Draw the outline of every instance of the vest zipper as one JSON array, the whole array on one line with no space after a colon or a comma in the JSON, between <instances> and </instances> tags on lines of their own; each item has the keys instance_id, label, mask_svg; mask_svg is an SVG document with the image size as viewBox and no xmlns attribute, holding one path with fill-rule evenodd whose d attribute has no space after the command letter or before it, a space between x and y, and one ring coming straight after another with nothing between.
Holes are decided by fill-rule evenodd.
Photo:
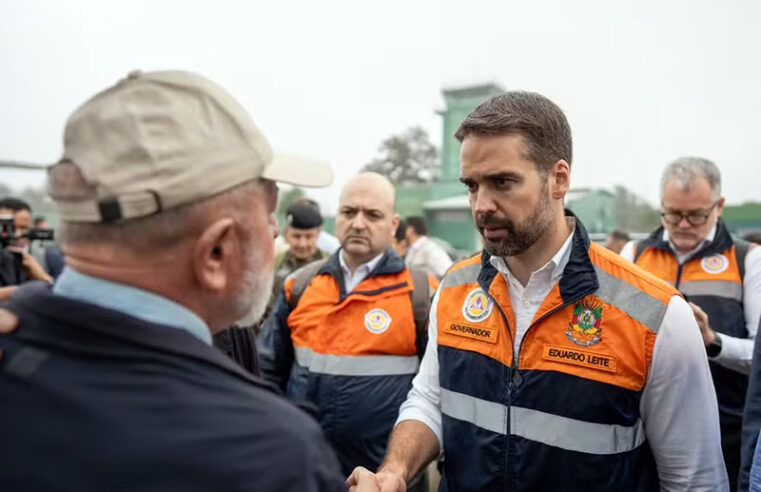
<instances>
[{"instance_id":1,"label":"vest zipper","mask_svg":"<svg viewBox=\"0 0 761 492\"><path fill-rule=\"evenodd\" d=\"M511 404L513 385L514 366L516 365L516 359L514 354L512 364L508 368L507 406L506 404L507 412L505 459L506 468L505 491L511 490L510 483L512 475L510 468L510 448ZM482 288L499 312L507 329L510 340L511 351L514 352L514 339L509 322L504 312L499 304L488 290Z\"/></svg>"},{"instance_id":2,"label":"vest zipper","mask_svg":"<svg viewBox=\"0 0 761 492\"><path fill-rule=\"evenodd\" d=\"M683 268L683 264L679 264L678 267L677 275L675 284L675 288L678 290L682 275Z\"/></svg>"},{"instance_id":3,"label":"vest zipper","mask_svg":"<svg viewBox=\"0 0 761 492\"><path fill-rule=\"evenodd\" d=\"M509 321L501 307L488 290L482 289L495 305L501 315L507 329L510 339L511 349L513 352L513 359L512 364L508 369L507 408L506 449L506 462L508 469L510 466L510 447L511 441L510 437L511 419L512 394L513 390L521 385L523 380L519 370L519 358L523 343L528 333L535 325L549 316L571 304L578 301L591 294L591 292L578 296L554 308L546 313L536 320L530 325L520 343L517 352L514 348L514 339ZM509 485L512 474L510 469L507 474L508 479L505 482L505 491L512 490Z\"/></svg>"}]
</instances>

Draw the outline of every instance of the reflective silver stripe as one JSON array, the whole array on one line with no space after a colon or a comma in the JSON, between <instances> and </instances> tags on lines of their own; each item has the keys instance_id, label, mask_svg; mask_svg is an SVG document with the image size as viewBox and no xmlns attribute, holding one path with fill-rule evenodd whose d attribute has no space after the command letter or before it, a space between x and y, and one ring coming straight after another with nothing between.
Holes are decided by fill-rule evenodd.
<instances>
[{"instance_id":1,"label":"reflective silver stripe","mask_svg":"<svg viewBox=\"0 0 761 492\"><path fill-rule=\"evenodd\" d=\"M459 286L457 285L476 283L481 269L481 263L469 265L449 272L442 280L441 286L445 288Z\"/></svg>"},{"instance_id":2,"label":"reflective silver stripe","mask_svg":"<svg viewBox=\"0 0 761 492\"><path fill-rule=\"evenodd\" d=\"M643 422L638 419L634 426L625 426L587 422L520 407L512 407L511 412L511 433L533 441L568 450L600 455L623 453L635 449L644 443L645 435Z\"/></svg>"},{"instance_id":3,"label":"reflective silver stripe","mask_svg":"<svg viewBox=\"0 0 761 492\"><path fill-rule=\"evenodd\" d=\"M361 356L338 355L322 354L314 352L307 348L295 347L296 359L298 364L306 368L313 373L349 376L372 376L395 375L415 374L419 366L419 360L417 356L403 356L383 355Z\"/></svg>"},{"instance_id":4,"label":"reflective silver stripe","mask_svg":"<svg viewBox=\"0 0 761 492\"><path fill-rule=\"evenodd\" d=\"M698 296L702 295L723 297L742 301L742 296L743 292L741 283L725 281L692 281L682 283L679 288L679 291L688 296Z\"/></svg>"},{"instance_id":5,"label":"reflective silver stripe","mask_svg":"<svg viewBox=\"0 0 761 492\"><path fill-rule=\"evenodd\" d=\"M587 422L520 407L512 407L510 415L510 434L519 436L526 439L563 449L599 455L614 454L634 450L645 442L644 424L639 419L634 426L625 426ZM487 430L505 435L507 424L507 407L498 403L491 402L441 388L441 409L444 414L452 418L468 422Z\"/></svg>"},{"instance_id":6,"label":"reflective silver stripe","mask_svg":"<svg viewBox=\"0 0 761 492\"><path fill-rule=\"evenodd\" d=\"M497 433L505 435L507 426L507 407L501 404L480 399L467 395L449 390L442 387L440 390L440 403L442 413L453 418L471 423L481 428Z\"/></svg>"},{"instance_id":7,"label":"reflective silver stripe","mask_svg":"<svg viewBox=\"0 0 761 492\"><path fill-rule=\"evenodd\" d=\"M294 346L294 350L296 362L301 366L307 368L309 365L312 353L311 349L307 347Z\"/></svg>"},{"instance_id":8,"label":"reflective silver stripe","mask_svg":"<svg viewBox=\"0 0 761 492\"><path fill-rule=\"evenodd\" d=\"M639 322L646 326L652 331L657 333L659 329L667 308L666 304L631 285L609 274L597 266L594 266L600 286L595 295L604 301L617 307Z\"/></svg>"}]
</instances>

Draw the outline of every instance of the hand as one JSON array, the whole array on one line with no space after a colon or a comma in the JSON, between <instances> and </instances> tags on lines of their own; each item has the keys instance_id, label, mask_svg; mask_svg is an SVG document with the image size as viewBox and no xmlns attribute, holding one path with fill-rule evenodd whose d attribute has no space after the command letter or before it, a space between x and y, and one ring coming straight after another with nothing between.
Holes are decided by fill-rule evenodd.
<instances>
[{"instance_id":1,"label":"hand","mask_svg":"<svg viewBox=\"0 0 761 492\"><path fill-rule=\"evenodd\" d=\"M377 482L375 475L364 467L356 467L346 481L346 485L349 491L350 492L373 492L380 491L380 486Z\"/></svg>"},{"instance_id":2,"label":"hand","mask_svg":"<svg viewBox=\"0 0 761 492\"><path fill-rule=\"evenodd\" d=\"M698 306L691 302L689 302L700 330L704 343L707 347L716 341L716 335L710 327L708 315Z\"/></svg>"},{"instance_id":3,"label":"hand","mask_svg":"<svg viewBox=\"0 0 761 492\"><path fill-rule=\"evenodd\" d=\"M380 492L407 492L407 486L404 479L399 475L390 471L380 470L375 475L376 480L380 485Z\"/></svg>"},{"instance_id":4,"label":"hand","mask_svg":"<svg viewBox=\"0 0 761 492\"><path fill-rule=\"evenodd\" d=\"M53 284L53 278L49 275L35 258L25 250L21 248L13 246L11 246L6 249L8 251L20 254L22 257L22 265L30 278L34 280L42 280Z\"/></svg>"},{"instance_id":5,"label":"hand","mask_svg":"<svg viewBox=\"0 0 761 492\"><path fill-rule=\"evenodd\" d=\"M365 468L361 467L356 467L346 482L349 492L406 492L407 489L405 481L397 474L387 471L380 471L374 474Z\"/></svg>"},{"instance_id":6,"label":"hand","mask_svg":"<svg viewBox=\"0 0 761 492\"><path fill-rule=\"evenodd\" d=\"M17 316L11 312L5 309L0 309L0 334L5 334L13 332L17 328L19 320ZM0 359L2 359L2 353L0 350Z\"/></svg>"},{"instance_id":7,"label":"hand","mask_svg":"<svg viewBox=\"0 0 761 492\"><path fill-rule=\"evenodd\" d=\"M8 286L4 287L0 287L0 301L5 301L9 299L12 293L16 288L16 286Z\"/></svg>"}]
</instances>

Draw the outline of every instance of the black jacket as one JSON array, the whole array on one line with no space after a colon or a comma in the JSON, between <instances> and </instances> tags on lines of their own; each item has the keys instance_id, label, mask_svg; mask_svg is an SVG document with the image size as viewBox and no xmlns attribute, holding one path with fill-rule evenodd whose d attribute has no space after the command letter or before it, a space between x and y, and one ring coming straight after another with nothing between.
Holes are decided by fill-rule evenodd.
<instances>
[{"instance_id":1,"label":"black jacket","mask_svg":"<svg viewBox=\"0 0 761 492\"><path fill-rule=\"evenodd\" d=\"M19 288L5 307L19 315L20 327L14 334L0 337L3 358L0 364L0 489L11 491L71 490L76 491L328 491L345 490L337 462L315 421L280 397L270 385L246 373L220 352L198 340L184 330L153 324L107 309L53 295L48 287L36 282Z\"/></svg>"},{"instance_id":2,"label":"black jacket","mask_svg":"<svg viewBox=\"0 0 761 492\"><path fill-rule=\"evenodd\" d=\"M12 253L0 248L0 287L3 287L19 285L27 280L21 264L21 260Z\"/></svg>"}]
</instances>

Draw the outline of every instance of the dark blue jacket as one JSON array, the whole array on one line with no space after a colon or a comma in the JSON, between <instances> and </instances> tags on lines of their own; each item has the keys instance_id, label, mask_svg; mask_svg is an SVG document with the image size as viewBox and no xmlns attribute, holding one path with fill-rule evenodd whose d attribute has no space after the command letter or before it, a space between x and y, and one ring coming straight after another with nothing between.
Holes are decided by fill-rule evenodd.
<instances>
[{"instance_id":1,"label":"dark blue jacket","mask_svg":"<svg viewBox=\"0 0 761 492\"><path fill-rule=\"evenodd\" d=\"M389 436L418 367L415 324L410 296L414 284L402 260L390 248L374 270L351 292L346 292L338 256L340 251L333 254L317 271L293 310L289 305L294 278L288 279L271 315L264 324L257 340L262 376L281 387L292 401L314 405L316 417L333 447L346 475L357 465L376 470L384 457ZM375 311L383 312L390 325L376 333L369 330L367 316ZM320 361L330 361L330 367L321 367Z\"/></svg>"},{"instance_id":2,"label":"dark blue jacket","mask_svg":"<svg viewBox=\"0 0 761 492\"><path fill-rule=\"evenodd\" d=\"M742 428L741 466L738 484L738 491L747 491L749 487L749 477L759 434L761 430L761 343L758 342L761 335L761 319L754 347L752 367L745 405Z\"/></svg>"},{"instance_id":3,"label":"dark blue jacket","mask_svg":"<svg viewBox=\"0 0 761 492\"><path fill-rule=\"evenodd\" d=\"M75 491L345 491L336 459L316 423L281 397L268 384L247 374L220 352L177 328L154 324L113 311L51 294L50 288L35 282L19 288L4 306L19 315L20 327L14 334L0 337L3 356L0 367L0 489L10 491L70 490Z\"/></svg>"}]
</instances>

